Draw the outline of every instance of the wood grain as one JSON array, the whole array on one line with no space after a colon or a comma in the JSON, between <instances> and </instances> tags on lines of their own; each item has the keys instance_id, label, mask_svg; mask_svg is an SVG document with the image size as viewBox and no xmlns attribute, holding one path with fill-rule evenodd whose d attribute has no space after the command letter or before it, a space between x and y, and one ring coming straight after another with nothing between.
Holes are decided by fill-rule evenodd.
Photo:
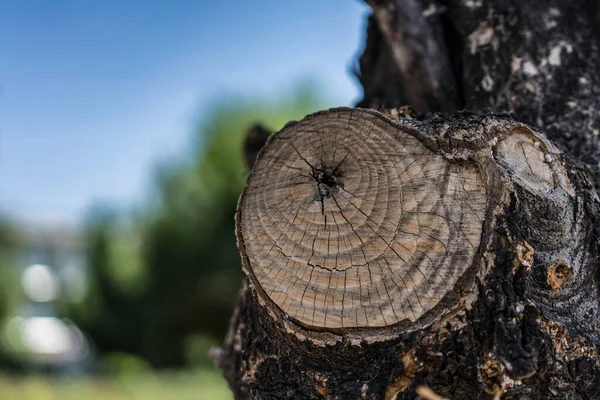
<instances>
[{"instance_id":1,"label":"wood grain","mask_svg":"<svg viewBox=\"0 0 600 400\"><path fill-rule=\"evenodd\" d=\"M441 301L470 264L479 245L485 206L485 189L476 167L463 163L452 162L428 149L417 139L373 111L338 109L313 115L274 134L255 166L240 203L239 230L249 264L246 273L252 275L271 300L288 315L306 325L323 328L372 327L388 326L404 320L415 321Z\"/></svg>"}]
</instances>

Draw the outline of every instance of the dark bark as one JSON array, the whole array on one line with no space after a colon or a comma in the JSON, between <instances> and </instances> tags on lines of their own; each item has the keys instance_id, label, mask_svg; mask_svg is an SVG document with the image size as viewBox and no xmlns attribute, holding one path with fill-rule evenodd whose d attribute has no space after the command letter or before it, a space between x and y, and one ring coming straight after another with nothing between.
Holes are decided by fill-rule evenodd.
<instances>
[{"instance_id":1,"label":"dark bark","mask_svg":"<svg viewBox=\"0 0 600 400\"><path fill-rule=\"evenodd\" d=\"M440 111L452 111L458 109L461 104L459 85L454 80L452 67L448 51L453 50L446 47L442 23L438 21L425 22L428 17L417 0L408 0L396 3L392 2L379 3L373 0L368 2L373 8L373 14L369 19L366 51L360 62L361 71L359 78L365 90L365 99L357 105L362 108L368 106L399 107L409 103L417 112Z\"/></svg>"},{"instance_id":2,"label":"dark bark","mask_svg":"<svg viewBox=\"0 0 600 400\"><path fill-rule=\"evenodd\" d=\"M443 84L456 88L460 101L448 103L443 93L434 93L435 97L423 111L437 111L443 103L442 111L454 111L462 109L484 112L512 113L513 118L542 130L552 140L565 148L574 156L587 164L597 175L600 171L600 48L600 7L598 2L586 0L496 1L473 0L436 2L424 0L419 3L426 16L425 21L430 28L427 32L434 37L420 39L446 44L447 60L432 60L452 67L454 79L447 79ZM370 17L366 49L361 58L361 82L364 86L365 96L358 107L395 107L409 103L402 86L394 86L394 94L378 95L387 82L410 81L411 77L402 76L387 44L394 41L395 32L407 29L397 25L391 33L383 34L376 18ZM413 0L373 1L374 12L394 14L399 9L413 5ZM421 23L420 19L407 24Z\"/></svg>"},{"instance_id":3,"label":"dark bark","mask_svg":"<svg viewBox=\"0 0 600 400\"><path fill-rule=\"evenodd\" d=\"M591 1L537 1L533 2L468 0L440 2L409 0L373 1L365 52L361 58L360 80L366 93L359 107L396 107L411 102L420 112L469 110L476 113L437 114L418 117L404 110L389 123L416 137L429 149L456 163L475 163L485 178L488 203L479 251L447 310L426 324L395 324L383 330L317 330L297 322L271 303L251 274L240 296L240 302L223 347L214 354L237 398L295 398L368 399L416 398L420 386L451 399L488 398L523 399L600 399L600 298L600 205L597 197L600 168L600 100L599 5ZM545 187L530 156L542 147L546 151L540 168L552 168L553 183ZM521 136L522 159L511 155L508 142ZM244 239L237 233L246 272L252 270L245 256ZM553 146L537 132L541 132L565 152L548 150Z\"/></svg>"}]
</instances>

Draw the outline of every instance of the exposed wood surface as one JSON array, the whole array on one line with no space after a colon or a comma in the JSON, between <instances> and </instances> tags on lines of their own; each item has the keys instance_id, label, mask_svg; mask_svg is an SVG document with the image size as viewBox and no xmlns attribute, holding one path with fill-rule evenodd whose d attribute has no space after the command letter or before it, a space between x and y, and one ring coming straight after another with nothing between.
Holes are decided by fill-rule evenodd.
<instances>
[{"instance_id":1,"label":"exposed wood surface","mask_svg":"<svg viewBox=\"0 0 600 400\"><path fill-rule=\"evenodd\" d=\"M305 325L320 328L342 328L388 326L404 320L413 322L436 306L453 287L472 262L480 241L486 202L484 185L476 166L468 163L453 163L430 150L409 132L405 131L377 112L355 109L338 109L311 116L273 135L249 179L239 207L239 240L245 246L247 271L272 301L291 317Z\"/></svg>"}]
</instances>

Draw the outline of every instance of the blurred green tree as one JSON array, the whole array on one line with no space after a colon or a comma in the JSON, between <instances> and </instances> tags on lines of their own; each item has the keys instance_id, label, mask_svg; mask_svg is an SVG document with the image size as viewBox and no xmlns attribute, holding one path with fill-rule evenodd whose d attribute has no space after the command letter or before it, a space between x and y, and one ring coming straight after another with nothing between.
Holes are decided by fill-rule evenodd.
<instances>
[{"instance_id":1,"label":"blurred green tree","mask_svg":"<svg viewBox=\"0 0 600 400\"><path fill-rule=\"evenodd\" d=\"M323 107L312 85L302 85L306 89L298 90L294 96L274 101L225 97L201 113L203 117L192 139L191 152L183 157L161 164L156 171L155 203L140 211L134 223L123 224L118 216L109 211L96 210L88 221L86 239L92 285L86 305L72 314L72 318L88 332L100 353L125 352L141 356L157 367L179 367L191 362L190 356L222 339L235 304L242 277L234 230L234 215L238 197L243 187L248 172L243 165L242 144L245 129L258 121L273 129L280 129L287 121L300 118Z\"/></svg>"},{"instance_id":2,"label":"blurred green tree","mask_svg":"<svg viewBox=\"0 0 600 400\"><path fill-rule=\"evenodd\" d=\"M14 246L14 236L11 227L4 219L0 219L0 275L0 298L0 321L3 321L6 315L8 299L7 296L7 292L4 287L4 282L7 280L1 278L6 274L8 266L6 265L9 260L7 260ZM0 365L2 361L2 356L0 353Z\"/></svg>"},{"instance_id":3,"label":"blurred green tree","mask_svg":"<svg viewBox=\"0 0 600 400\"><path fill-rule=\"evenodd\" d=\"M84 238L89 287L85 302L73 305L66 305L64 312L69 317L92 338L96 350L101 354L120 352L139 354L141 350L140 343L146 321L146 295L141 284L144 276L138 272L141 258L136 240L140 233L140 227L127 221L114 209L106 205L94 205L87 216L84 231Z\"/></svg>"},{"instance_id":4,"label":"blurred green tree","mask_svg":"<svg viewBox=\"0 0 600 400\"><path fill-rule=\"evenodd\" d=\"M0 214L0 329L4 326L3 322L6 322L6 319L9 315L11 304L15 297L16 264L21 242L19 234L13 223ZM0 369L8 369L13 370L19 367L6 352L2 345L0 347ZM0 332L0 339L4 333Z\"/></svg>"}]
</instances>

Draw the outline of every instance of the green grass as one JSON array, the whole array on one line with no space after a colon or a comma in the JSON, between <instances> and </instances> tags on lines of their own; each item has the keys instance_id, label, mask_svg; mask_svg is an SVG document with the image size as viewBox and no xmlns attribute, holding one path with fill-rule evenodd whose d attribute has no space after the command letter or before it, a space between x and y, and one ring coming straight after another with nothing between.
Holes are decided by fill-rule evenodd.
<instances>
[{"instance_id":1,"label":"green grass","mask_svg":"<svg viewBox=\"0 0 600 400\"><path fill-rule=\"evenodd\" d=\"M15 378L0 375L0 400L123 400L127 399L142 400L227 400L232 399L232 395L223 379L218 372L211 370L199 370L186 372L154 374L146 373L136 376L117 378L95 378L57 379L42 377L19 377Z\"/></svg>"}]
</instances>

